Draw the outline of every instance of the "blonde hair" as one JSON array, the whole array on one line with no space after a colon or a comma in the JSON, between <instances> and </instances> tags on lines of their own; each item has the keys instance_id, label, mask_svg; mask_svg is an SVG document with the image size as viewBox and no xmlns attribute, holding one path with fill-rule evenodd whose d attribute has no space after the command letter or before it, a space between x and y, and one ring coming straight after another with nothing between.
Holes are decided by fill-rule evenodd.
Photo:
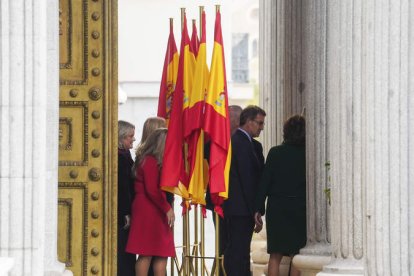
<instances>
[{"instance_id":1,"label":"blonde hair","mask_svg":"<svg viewBox=\"0 0 414 276\"><path fill-rule=\"evenodd\" d=\"M140 144L143 144L154 130L160 128L165 128L166 126L166 122L164 118L158 117L150 117L144 122L142 135L141 139Z\"/></svg>"},{"instance_id":2,"label":"blonde hair","mask_svg":"<svg viewBox=\"0 0 414 276\"><path fill-rule=\"evenodd\" d=\"M119 120L118 123L118 148L121 149L125 149L125 147L123 143L123 141L131 132L135 130L135 126L132 124L126 121Z\"/></svg>"},{"instance_id":3,"label":"blonde hair","mask_svg":"<svg viewBox=\"0 0 414 276\"><path fill-rule=\"evenodd\" d=\"M148 154L156 158L158 165L161 166L163 157L167 130L166 128L158 128L153 131L148 137L144 143L140 144L136 150L136 155L134 164L133 169L133 175L136 176L136 169L141 163Z\"/></svg>"}]
</instances>

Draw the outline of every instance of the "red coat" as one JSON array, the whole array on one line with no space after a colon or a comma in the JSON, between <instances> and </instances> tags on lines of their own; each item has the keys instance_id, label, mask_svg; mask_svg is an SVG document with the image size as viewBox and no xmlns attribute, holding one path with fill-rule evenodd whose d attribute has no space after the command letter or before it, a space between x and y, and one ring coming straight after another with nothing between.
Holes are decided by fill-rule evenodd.
<instances>
[{"instance_id":1,"label":"red coat","mask_svg":"<svg viewBox=\"0 0 414 276\"><path fill-rule=\"evenodd\" d=\"M152 156L146 156L137 170L137 176L134 183L135 195L132 205L131 214L131 226L126 251L131 253L148 256L155 256L168 257L175 256L175 250L173 233L172 229L168 226L167 218L166 214L171 207L167 201L165 192L160 189L160 174L156 159Z\"/></svg>"}]
</instances>

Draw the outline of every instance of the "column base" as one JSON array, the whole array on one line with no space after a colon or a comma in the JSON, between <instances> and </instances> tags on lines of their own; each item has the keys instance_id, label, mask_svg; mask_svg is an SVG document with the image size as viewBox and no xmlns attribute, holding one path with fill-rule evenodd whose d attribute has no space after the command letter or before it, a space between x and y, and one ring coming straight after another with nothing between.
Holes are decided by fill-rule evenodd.
<instances>
[{"instance_id":1,"label":"column base","mask_svg":"<svg viewBox=\"0 0 414 276\"><path fill-rule=\"evenodd\" d=\"M12 268L14 264L14 259L12 258L0 257L0 276L7 276L9 272Z\"/></svg>"},{"instance_id":2,"label":"column base","mask_svg":"<svg viewBox=\"0 0 414 276\"><path fill-rule=\"evenodd\" d=\"M73 272L69 270L66 270L65 264L58 261L56 261L51 264L49 263L47 267L45 267L45 269L44 276L73 276Z\"/></svg>"},{"instance_id":3,"label":"column base","mask_svg":"<svg viewBox=\"0 0 414 276\"><path fill-rule=\"evenodd\" d=\"M318 273L322 271L323 267L328 264L331 260L330 256L305 255L304 255L301 254L297 255L293 258L293 262L292 264L301 271L301 276L312 276L319 275Z\"/></svg>"},{"instance_id":4,"label":"column base","mask_svg":"<svg viewBox=\"0 0 414 276\"><path fill-rule=\"evenodd\" d=\"M317 243L315 244L307 245L306 247L300 250L300 254L296 255L293 259L292 264L301 271L301 276L314 276L321 272L324 266L330 263L332 259L331 254L330 243Z\"/></svg>"},{"instance_id":5,"label":"column base","mask_svg":"<svg viewBox=\"0 0 414 276\"><path fill-rule=\"evenodd\" d=\"M327 265L324 266L322 272L318 273L317 276L332 276L336 275L347 276L361 276L365 275L363 262L361 260L349 259L333 259L331 263Z\"/></svg>"}]
</instances>

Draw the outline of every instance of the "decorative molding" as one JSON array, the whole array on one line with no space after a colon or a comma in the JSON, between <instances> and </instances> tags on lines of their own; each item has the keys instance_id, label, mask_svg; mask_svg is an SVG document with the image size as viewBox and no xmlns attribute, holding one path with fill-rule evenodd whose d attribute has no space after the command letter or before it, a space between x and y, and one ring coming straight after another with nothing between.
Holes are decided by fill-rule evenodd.
<instances>
[{"instance_id":1,"label":"decorative molding","mask_svg":"<svg viewBox=\"0 0 414 276\"><path fill-rule=\"evenodd\" d=\"M59 182L58 185L59 189L72 189L81 190L82 192L83 209L82 214L82 231L83 229L82 238L82 248L83 246L82 255L82 267L83 275L87 275L88 259L88 249L87 251L88 245L88 187L87 183L83 182ZM73 199L58 198L59 204L66 206L70 200L71 204ZM72 232L73 226L72 221L69 222L71 226L69 230L69 234L70 240L67 241L69 245L73 242L72 236L73 236ZM72 218L74 214L71 213L70 218ZM79 214L75 214L76 216Z\"/></svg>"},{"instance_id":2,"label":"decorative molding","mask_svg":"<svg viewBox=\"0 0 414 276\"><path fill-rule=\"evenodd\" d=\"M93 119L99 119L100 117L100 112L96 110L91 113Z\"/></svg>"},{"instance_id":3,"label":"decorative molding","mask_svg":"<svg viewBox=\"0 0 414 276\"><path fill-rule=\"evenodd\" d=\"M59 5L61 8L62 4L62 1L68 2L67 3L68 8L67 13L68 13L67 17L66 24L64 22L63 17L63 9L59 8L59 33L61 38L64 39L66 38L67 42L65 43L67 52L67 62L65 63L60 63L60 69L72 69L72 42L73 30L72 25L73 27L73 22L72 17L73 19L72 6L72 1L70 0L61 0L59 1Z\"/></svg>"},{"instance_id":4,"label":"decorative molding","mask_svg":"<svg viewBox=\"0 0 414 276\"><path fill-rule=\"evenodd\" d=\"M72 265L72 250L71 243L72 239L73 227L72 221L71 219L73 214L72 213L73 200L70 198L59 198L58 201L58 205L60 205L68 210L68 215L66 219L66 226L67 224L66 231L66 249L65 259L63 260L65 263L66 267L71 267Z\"/></svg>"},{"instance_id":5,"label":"decorative molding","mask_svg":"<svg viewBox=\"0 0 414 276\"><path fill-rule=\"evenodd\" d=\"M71 79L64 79L60 78L60 85L84 85L88 84L88 53L89 45L88 41L89 37L88 30L88 0L82 0L82 5L83 25L83 33L84 41L82 57L83 59L82 78L73 80ZM67 31L68 41L66 44L66 49L68 53L68 62L64 63L60 63L60 70L64 69L73 70L73 38L73 19L72 21L73 14L73 10L72 6L74 0L68 0L68 21L67 25L68 33Z\"/></svg>"},{"instance_id":6,"label":"decorative molding","mask_svg":"<svg viewBox=\"0 0 414 276\"><path fill-rule=\"evenodd\" d=\"M90 99L95 101L99 100L102 96L103 93L102 92L100 88L96 87L92 87L91 89L90 87L88 94ZM98 68L93 68L96 69ZM99 69L98 70L99 72Z\"/></svg>"},{"instance_id":7,"label":"decorative molding","mask_svg":"<svg viewBox=\"0 0 414 276\"><path fill-rule=\"evenodd\" d=\"M100 156L100 151L97 149L93 149L91 153L92 157L96 158Z\"/></svg>"},{"instance_id":8,"label":"decorative molding","mask_svg":"<svg viewBox=\"0 0 414 276\"><path fill-rule=\"evenodd\" d=\"M70 96L74 98L78 96L79 92L77 89L71 89L69 92Z\"/></svg>"},{"instance_id":9,"label":"decorative molding","mask_svg":"<svg viewBox=\"0 0 414 276\"><path fill-rule=\"evenodd\" d=\"M100 180L101 178L101 171L97 168L91 168L89 171L88 175L90 180L95 181L95 182Z\"/></svg>"},{"instance_id":10,"label":"decorative molding","mask_svg":"<svg viewBox=\"0 0 414 276\"><path fill-rule=\"evenodd\" d=\"M63 150L70 151L72 150L73 142L73 133L72 118L65 117L61 117L60 119L59 117L59 150ZM61 125L67 126L65 127L67 128L66 135L66 142L65 144L61 144L60 141L62 141L64 137L64 131L62 127L61 129Z\"/></svg>"},{"instance_id":11,"label":"decorative molding","mask_svg":"<svg viewBox=\"0 0 414 276\"><path fill-rule=\"evenodd\" d=\"M59 166L88 166L88 102L84 101L60 101L60 108L69 107L83 107L83 123L82 121L83 129L83 148L82 159L81 161L69 160L59 160ZM59 145L59 150L73 150L73 134L69 134L68 138L71 142L64 146ZM61 123L73 122L73 120L69 118L64 117L59 119ZM60 137L64 135L60 130ZM71 124L71 129L73 128L72 123Z\"/></svg>"}]
</instances>

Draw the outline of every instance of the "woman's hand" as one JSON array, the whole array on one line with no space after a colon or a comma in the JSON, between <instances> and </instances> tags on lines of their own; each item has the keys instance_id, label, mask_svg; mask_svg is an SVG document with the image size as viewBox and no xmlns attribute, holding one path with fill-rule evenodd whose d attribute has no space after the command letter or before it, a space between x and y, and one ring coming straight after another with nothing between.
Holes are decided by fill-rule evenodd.
<instances>
[{"instance_id":1,"label":"woman's hand","mask_svg":"<svg viewBox=\"0 0 414 276\"><path fill-rule=\"evenodd\" d=\"M263 223L260 212L256 212L254 216L255 224L254 232L257 233L258 233L262 230L263 224Z\"/></svg>"},{"instance_id":2,"label":"woman's hand","mask_svg":"<svg viewBox=\"0 0 414 276\"><path fill-rule=\"evenodd\" d=\"M171 228L174 226L175 216L174 212L172 208L170 208L166 215L167 216L167 220L168 224Z\"/></svg>"}]
</instances>

